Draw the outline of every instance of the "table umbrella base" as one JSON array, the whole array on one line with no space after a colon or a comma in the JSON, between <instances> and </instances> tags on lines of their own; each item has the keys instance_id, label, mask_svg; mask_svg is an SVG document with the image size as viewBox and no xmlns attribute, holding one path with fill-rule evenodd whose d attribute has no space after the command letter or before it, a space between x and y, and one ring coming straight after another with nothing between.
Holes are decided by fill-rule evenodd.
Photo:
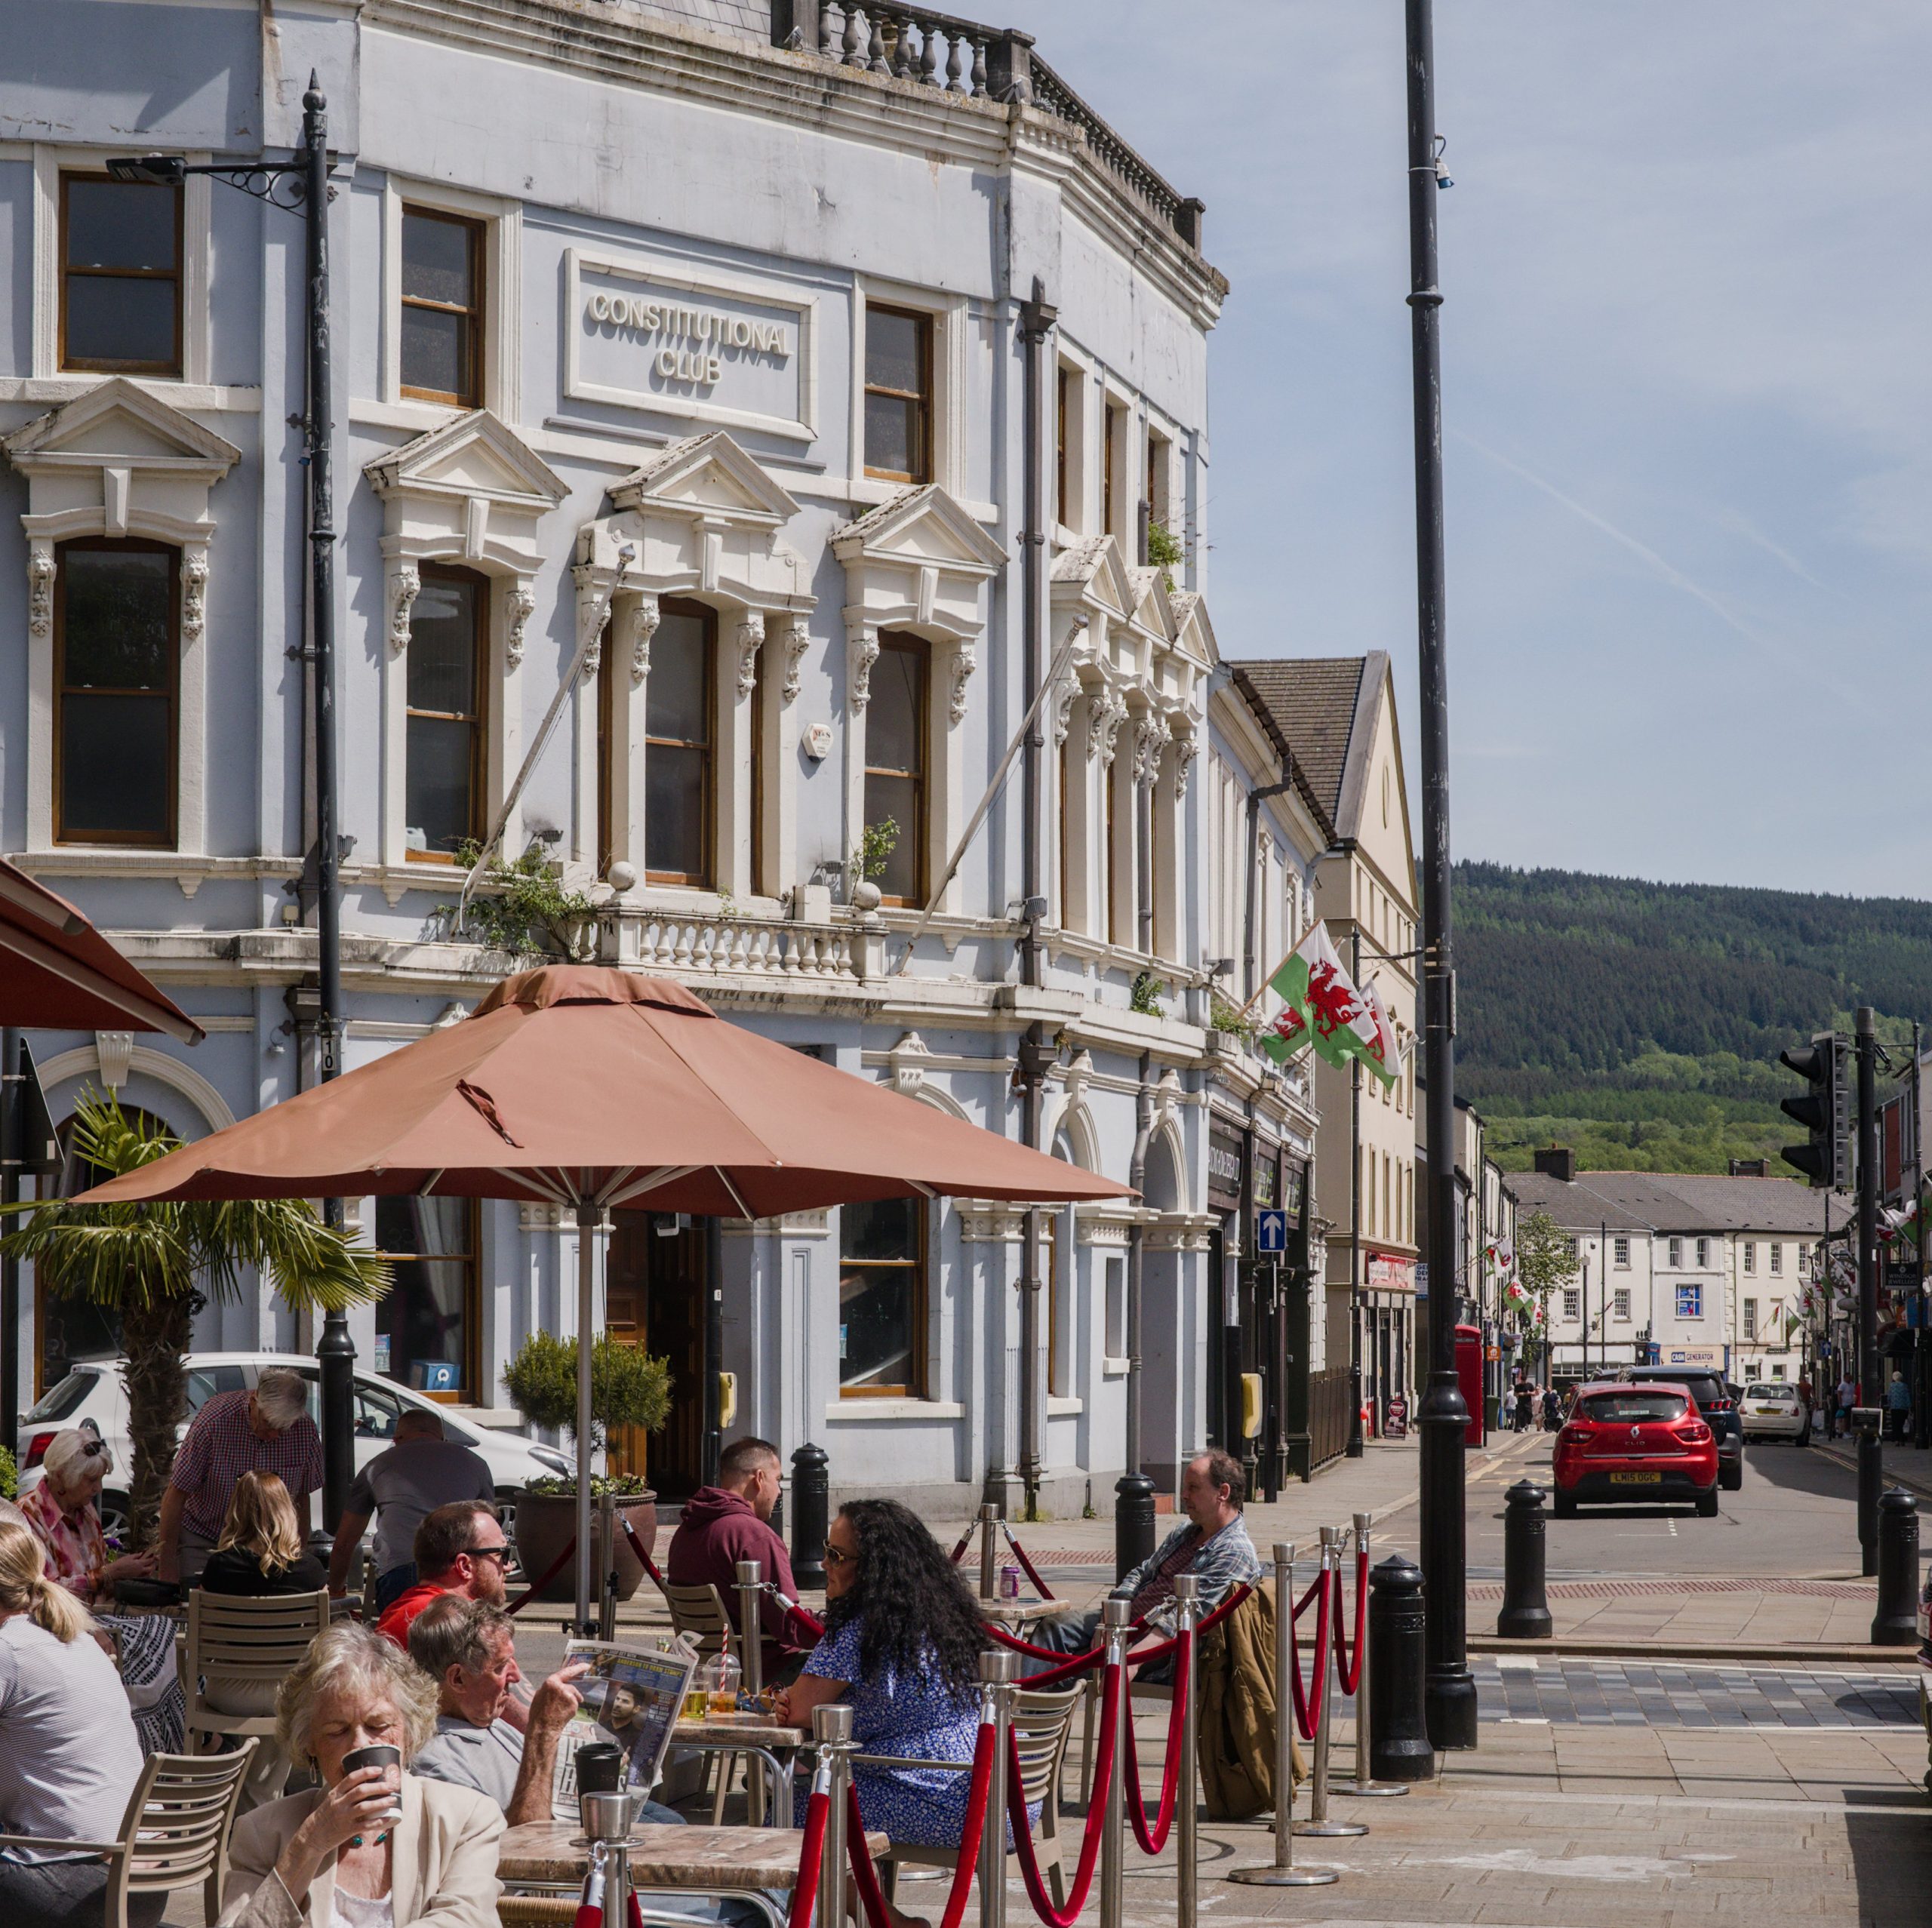
<instances>
[{"instance_id":1,"label":"table umbrella base","mask_svg":"<svg viewBox=\"0 0 1932 1928\"><path fill-rule=\"evenodd\" d=\"M1365 1782L1345 1782L1335 1785L1332 1790L1334 1794L1351 1797L1388 1797L1407 1795L1411 1791L1408 1784L1371 1780Z\"/></svg>"},{"instance_id":2,"label":"table umbrella base","mask_svg":"<svg viewBox=\"0 0 1932 1928\"><path fill-rule=\"evenodd\" d=\"M1226 1878L1235 1883L1265 1886L1307 1886L1333 1884L1340 1879L1341 1870L1318 1865L1300 1865L1287 1867L1258 1866L1232 1870Z\"/></svg>"},{"instance_id":3,"label":"table umbrella base","mask_svg":"<svg viewBox=\"0 0 1932 1928\"><path fill-rule=\"evenodd\" d=\"M1317 1822L1312 1821L1294 1823L1292 1831L1296 1836L1320 1838L1351 1837L1364 1835L1370 1831L1364 1824L1330 1820Z\"/></svg>"}]
</instances>

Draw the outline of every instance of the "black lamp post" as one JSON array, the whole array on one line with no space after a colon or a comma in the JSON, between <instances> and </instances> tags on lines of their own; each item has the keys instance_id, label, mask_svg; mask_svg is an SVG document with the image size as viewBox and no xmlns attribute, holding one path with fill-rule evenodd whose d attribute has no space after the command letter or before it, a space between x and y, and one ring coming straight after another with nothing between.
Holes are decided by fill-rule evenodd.
<instances>
[{"instance_id":1,"label":"black lamp post","mask_svg":"<svg viewBox=\"0 0 1932 1928\"><path fill-rule=\"evenodd\" d=\"M213 176L283 209L303 208L306 231L305 310L306 389L304 443L309 484L310 643L300 654L312 667L317 840L318 1005L315 1025L318 1078L327 1081L340 1072L343 1028L334 682L334 509L331 472L331 373L328 208L330 195L325 98L312 72L305 94L303 146L288 161L189 165L177 155L158 154L109 160L107 171L115 180L177 184L190 174ZM355 1351L343 1311L328 1312L317 1351L320 1366L325 1525L331 1528L343 1512L353 1475L352 1373ZM325 1222L339 1232L344 1223L342 1200L324 1201Z\"/></svg>"}]
</instances>

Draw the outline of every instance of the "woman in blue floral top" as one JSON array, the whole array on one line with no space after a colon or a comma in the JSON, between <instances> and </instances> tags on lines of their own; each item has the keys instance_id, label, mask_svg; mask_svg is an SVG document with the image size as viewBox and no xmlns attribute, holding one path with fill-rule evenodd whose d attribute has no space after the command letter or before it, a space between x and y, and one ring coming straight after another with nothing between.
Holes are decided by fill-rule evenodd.
<instances>
[{"instance_id":1,"label":"woman in blue floral top","mask_svg":"<svg viewBox=\"0 0 1932 1928\"><path fill-rule=\"evenodd\" d=\"M898 1502L877 1499L848 1502L831 1524L825 1554L827 1604L826 1632L781 1702L780 1719L808 1726L812 1708L841 1700L854 1708L854 1739L862 1751L970 1763L974 1754L979 1719L979 1657L988 1643L984 1626L966 1584L918 1518ZM966 1819L969 1775L952 1771L858 1767L854 1774L865 1825L906 1845L958 1847Z\"/></svg>"}]
</instances>

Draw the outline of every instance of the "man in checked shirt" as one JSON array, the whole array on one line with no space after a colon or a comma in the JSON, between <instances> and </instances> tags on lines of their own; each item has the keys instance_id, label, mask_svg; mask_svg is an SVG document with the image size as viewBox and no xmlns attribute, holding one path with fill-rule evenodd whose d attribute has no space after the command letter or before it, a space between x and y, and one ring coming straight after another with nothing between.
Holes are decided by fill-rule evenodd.
<instances>
[{"instance_id":1,"label":"man in checked shirt","mask_svg":"<svg viewBox=\"0 0 1932 1928\"><path fill-rule=\"evenodd\" d=\"M1183 1573L1198 1580L1201 1616L1212 1612L1234 1586L1259 1579L1263 1570L1243 1517L1245 1480L1239 1462L1220 1450L1211 1450L1190 1459L1183 1472L1180 1502L1186 1521L1168 1535L1151 1557L1124 1576L1111 1591L1111 1597L1130 1600L1134 1619L1146 1620L1148 1636L1164 1637L1174 1632L1176 1619L1174 1582ZM1088 1652L1097 1642L1101 1613L1097 1609L1084 1613L1067 1613L1038 1624L1026 1636L1033 1644L1068 1656ZM1171 1662L1157 1662L1143 1671L1141 1677L1152 1683L1171 1679ZM1051 1662L1030 1660L1023 1662L1023 1674L1043 1671Z\"/></svg>"}]
</instances>

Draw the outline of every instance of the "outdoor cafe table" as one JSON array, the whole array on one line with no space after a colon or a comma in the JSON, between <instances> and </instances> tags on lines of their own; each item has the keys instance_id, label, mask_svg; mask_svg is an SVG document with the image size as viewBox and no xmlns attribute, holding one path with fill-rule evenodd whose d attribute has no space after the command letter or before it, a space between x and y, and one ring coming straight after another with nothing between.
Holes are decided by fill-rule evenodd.
<instances>
[{"instance_id":1,"label":"outdoor cafe table","mask_svg":"<svg viewBox=\"0 0 1932 1928\"><path fill-rule=\"evenodd\" d=\"M630 1837L630 1880L637 1890L733 1898L759 1907L776 1928L785 1926L764 1890L792 1889L795 1884L801 1843L800 1834L789 1829L645 1824L634 1825ZM589 1864L581 1825L571 1820L521 1824L506 1829L500 1842L497 1876L509 1890L576 1892L580 1889ZM865 1847L875 1859L886 1852L890 1840L882 1831L868 1831Z\"/></svg>"},{"instance_id":2,"label":"outdoor cafe table","mask_svg":"<svg viewBox=\"0 0 1932 1928\"><path fill-rule=\"evenodd\" d=\"M1003 1627L1008 1632L1017 1634L1027 1625L1066 1613L1068 1607L1064 1601L1012 1599L975 1594L975 1604L983 1619Z\"/></svg>"},{"instance_id":3,"label":"outdoor cafe table","mask_svg":"<svg viewBox=\"0 0 1932 1928\"><path fill-rule=\"evenodd\" d=\"M793 1826L792 1774L796 1754L811 1742L810 1731L802 1727L780 1724L752 1714L712 1714L701 1720L681 1719L673 1724L671 1744L709 1752L755 1754L770 1768L774 1794L774 1827L787 1830Z\"/></svg>"}]
</instances>

